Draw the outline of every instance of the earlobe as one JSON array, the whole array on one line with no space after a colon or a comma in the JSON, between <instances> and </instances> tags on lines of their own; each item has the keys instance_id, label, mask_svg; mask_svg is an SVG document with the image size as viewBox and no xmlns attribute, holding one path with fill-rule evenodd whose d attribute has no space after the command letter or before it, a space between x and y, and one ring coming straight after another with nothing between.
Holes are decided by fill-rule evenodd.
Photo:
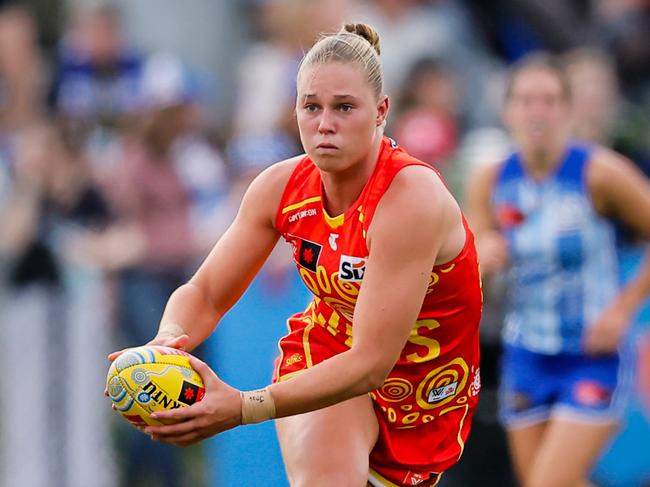
<instances>
[{"instance_id":1,"label":"earlobe","mask_svg":"<svg viewBox=\"0 0 650 487\"><path fill-rule=\"evenodd\" d=\"M387 96L384 96L380 102L377 107L378 115L376 121L376 125L377 127L381 126L385 126L386 122L386 118L389 110L389 100Z\"/></svg>"}]
</instances>

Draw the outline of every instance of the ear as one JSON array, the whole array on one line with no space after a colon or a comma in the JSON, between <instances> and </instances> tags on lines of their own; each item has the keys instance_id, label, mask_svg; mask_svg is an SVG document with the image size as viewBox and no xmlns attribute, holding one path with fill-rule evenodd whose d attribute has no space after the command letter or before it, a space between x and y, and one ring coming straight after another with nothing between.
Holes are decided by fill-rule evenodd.
<instances>
[{"instance_id":1,"label":"ear","mask_svg":"<svg viewBox=\"0 0 650 487\"><path fill-rule=\"evenodd\" d=\"M390 106L390 102L388 96L383 95L377 105L377 111L376 126L381 126L385 123L389 110Z\"/></svg>"}]
</instances>

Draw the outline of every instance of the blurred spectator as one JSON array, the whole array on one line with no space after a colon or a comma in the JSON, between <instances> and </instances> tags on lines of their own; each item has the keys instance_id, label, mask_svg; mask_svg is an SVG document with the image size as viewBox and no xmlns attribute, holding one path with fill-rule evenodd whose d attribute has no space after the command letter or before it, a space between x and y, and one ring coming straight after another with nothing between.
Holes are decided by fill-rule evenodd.
<instances>
[{"instance_id":1,"label":"blurred spectator","mask_svg":"<svg viewBox=\"0 0 650 487\"><path fill-rule=\"evenodd\" d=\"M258 23L264 35L263 40L255 44L241 62L238 77L238 96L235 108L234 136L230 143L229 154L239 165L258 164L258 159L263 158L266 164L295 155L301 151L294 114L296 93L295 82L299 62L303 53L315 40L318 34L336 29L342 23L348 8L349 0L315 0L308 2L300 0L262 0L258 7Z\"/></svg>"},{"instance_id":2,"label":"blurred spectator","mask_svg":"<svg viewBox=\"0 0 650 487\"><path fill-rule=\"evenodd\" d=\"M459 96L455 75L442 63L428 58L416 62L408 75L396 105L397 112L392 132L401 145L415 157L432 165L445 172L447 164L456 152L459 128Z\"/></svg>"},{"instance_id":3,"label":"blurred spectator","mask_svg":"<svg viewBox=\"0 0 650 487\"><path fill-rule=\"evenodd\" d=\"M6 138L12 133L33 121L40 114L42 101L41 97L43 79L41 61L36 42L36 34L34 20L28 11L18 6L0 8L0 150L8 150Z\"/></svg>"},{"instance_id":4,"label":"blurred spectator","mask_svg":"<svg viewBox=\"0 0 650 487\"><path fill-rule=\"evenodd\" d=\"M188 72L178 59L161 54L152 56L144 65L141 79L142 111L132 129L121 137L120 160L112 172L109 195L117 214L117 223L108 231L88 243L95 253L102 255L104 264L117 272L117 302L121 344L126 346L148 342L155 333L166 302L172 291L188 279L188 268L213 244L219 231L213 223L220 200L225 194L227 181L223 159L204 136L197 95ZM127 445L124 449L126 483L154 482L158 485L176 487L182 484L184 478L192 478L185 469L180 449L152 441L145 435L128 427Z\"/></svg>"},{"instance_id":5,"label":"blurred spectator","mask_svg":"<svg viewBox=\"0 0 650 487\"><path fill-rule=\"evenodd\" d=\"M493 98L490 94L498 80L500 65L487 51L475 34L463 2L448 0L425 2L417 0L375 0L360 2L354 13L355 17L367 22L375 27L383 39L381 56L385 75L385 91L392 99L396 96L411 70L418 60L425 58L433 58L441 61L457 74L458 89L464 95L460 101L460 113L469 127L498 123L498 103L485 103Z\"/></svg>"},{"instance_id":6,"label":"blurred spectator","mask_svg":"<svg viewBox=\"0 0 650 487\"><path fill-rule=\"evenodd\" d=\"M474 20L486 39L495 51L508 61L514 61L533 51L546 49L557 53L583 45L596 43L600 38L591 6L592 1L567 2L563 0L551 0L540 2L533 0L498 0L490 3L478 2L470 2Z\"/></svg>"},{"instance_id":7,"label":"blurred spectator","mask_svg":"<svg viewBox=\"0 0 650 487\"><path fill-rule=\"evenodd\" d=\"M626 93L634 102L646 104L650 103L650 4L645 0L596 0L595 8L605 45L613 54L617 64L618 72Z\"/></svg>"},{"instance_id":8,"label":"blurred spectator","mask_svg":"<svg viewBox=\"0 0 650 487\"><path fill-rule=\"evenodd\" d=\"M154 110L174 109L176 113L175 120L178 125L177 130L169 148L169 155L189 197L191 236L193 244L193 253L200 258L211 248L225 226L221 204L228 194L230 183L227 164L216 143L214 134L206 124L202 102L202 88L194 77L190 69L177 58L171 55L159 53L149 57L144 66L141 83L141 91L145 109Z\"/></svg>"},{"instance_id":9,"label":"blurred spectator","mask_svg":"<svg viewBox=\"0 0 650 487\"><path fill-rule=\"evenodd\" d=\"M114 465L111 458L107 413L99 394L105 379L105 362L102 358L108 347L107 306L104 282L96 266L91 261L73 260L75 241L83 232L101 230L111 218L104 200L90 182L84 160L67 134L46 121L29 125L18 133L16 150L0 212L0 259L4 267L0 309L2 386L3 390L21 390L19 403L7 395L1 397L2 419L0 485L51 485L55 486L112 485Z\"/></svg>"},{"instance_id":10,"label":"blurred spectator","mask_svg":"<svg viewBox=\"0 0 650 487\"><path fill-rule=\"evenodd\" d=\"M102 177L111 170L115 161L113 156L116 132L128 117L135 115L141 108L140 89L140 75L143 60L141 55L129 46L122 28L121 14L113 4L106 3L98 5L87 5L72 11L71 26L60 42L58 57L55 64L50 96L52 105L85 143L88 147L94 169Z\"/></svg>"},{"instance_id":11,"label":"blurred spectator","mask_svg":"<svg viewBox=\"0 0 650 487\"><path fill-rule=\"evenodd\" d=\"M585 48L581 48L566 53L563 57L566 72L571 86L573 99L573 133L579 139L606 145L618 151L632 160L646 175L650 177L650 117L647 112L631 103L622 95L612 56L603 51Z\"/></svg>"}]
</instances>

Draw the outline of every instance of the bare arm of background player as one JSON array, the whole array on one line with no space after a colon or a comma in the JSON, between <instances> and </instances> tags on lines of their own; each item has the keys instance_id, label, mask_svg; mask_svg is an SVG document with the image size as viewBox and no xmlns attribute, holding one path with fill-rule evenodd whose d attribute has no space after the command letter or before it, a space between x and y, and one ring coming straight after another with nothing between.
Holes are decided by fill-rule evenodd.
<instances>
[{"instance_id":1,"label":"bare arm of background player","mask_svg":"<svg viewBox=\"0 0 650 487\"><path fill-rule=\"evenodd\" d=\"M643 174L627 160L616 153L605 148L597 151L587 173L587 182L595 208L604 216L615 219L650 241L650 184ZM594 354L615 352L622 337L631 323L638 308L650 294L650 255L646 252L645 259L636 276L626 284L610 304L585 331L584 342L585 351Z\"/></svg>"}]
</instances>

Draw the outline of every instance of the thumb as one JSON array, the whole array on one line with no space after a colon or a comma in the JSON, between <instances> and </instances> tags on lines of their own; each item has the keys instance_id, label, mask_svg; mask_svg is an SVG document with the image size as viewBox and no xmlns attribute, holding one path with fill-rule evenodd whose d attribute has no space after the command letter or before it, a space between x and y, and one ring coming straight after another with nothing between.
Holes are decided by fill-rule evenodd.
<instances>
[{"instance_id":1,"label":"thumb","mask_svg":"<svg viewBox=\"0 0 650 487\"><path fill-rule=\"evenodd\" d=\"M192 355L190 355L189 360L190 364L195 371L200 375L207 390L209 386L212 386L216 384L220 381L217 376L214 372L206 363Z\"/></svg>"}]
</instances>

